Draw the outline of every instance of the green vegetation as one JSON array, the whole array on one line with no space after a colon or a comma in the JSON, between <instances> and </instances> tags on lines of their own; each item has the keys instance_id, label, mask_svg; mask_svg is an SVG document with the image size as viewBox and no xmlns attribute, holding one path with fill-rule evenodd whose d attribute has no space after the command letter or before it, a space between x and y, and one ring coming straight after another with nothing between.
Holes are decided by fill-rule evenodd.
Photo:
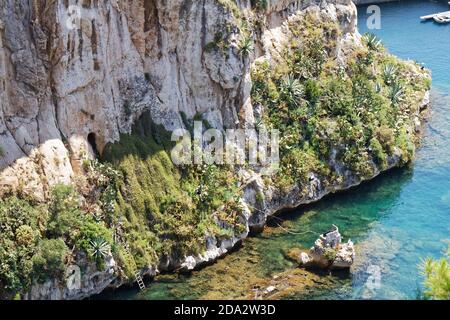
<instances>
[{"instance_id":1,"label":"green vegetation","mask_svg":"<svg viewBox=\"0 0 450 320\"><path fill-rule=\"evenodd\" d=\"M241 16L241 12L239 6L237 5L236 0L218 0L219 3L232 13L235 17L239 17Z\"/></svg>"},{"instance_id":2,"label":"green vegetation","mask_svg":"<svg viewBox=\"0 0 450 320\"><path fill-rule=\"evenodd\" d=\"M206 52L212 52L217 50L223 53L226 53L230 47L230 43L228 37L228 35L223 33L222 31L215 33L213 41L206 44L205 48Z\"/></svg>"},{"instance_id":3,"label":"green vegetation","mask_svg":"<svg viewBox=\"0 0 450 320\"><path fill-rule=\"evenodd\" d=\"M238 5L237 4L236 0L218 0L218 2L228 10L232 12L235 17L240 17L241 15L241 11ZM251 7L256 10L259 11L263 11L267 9L268 4L267 0L251 0Z\"/></svg>"},{"instance_id":4,"label":"green vegetation","mask_svg":"<svg viewBox=\"0 0 450 320\"><path fill-rule=\"evenodd\" d=\"M90 243L91 246L90 251L91 256L94 257L97 262L101 264L101 263L104 259L109 253L111 249L111 247L109 243L103 239L101 238L96 238L98 239L91 240Z\"/></svg>"},{"instance_id":5,"label":"green vegetation","mask_svg":"<svg viewBox=\"0 0 450 320\"><path fill-rule=\"evenodd\" d=\"M52 196L52 200L49 206L48 210L50 214L50 219L47 226L47 234L49 238L62 238L70 247L75 246L76 248L85 252L89 252L90 248L90 243L96 239L101 238L112 244L112 234L103 221L96 220L94 215L87 212L81 208L79 195L71 186L59 185L53 191Z\"/></svg>"},{"instance_id":6,"label":"green vegetation","mask_svg":"<svg viewBox=\"0 0 450 320\"><path fill-rule=\"evenodd\" d=\"M222 5L227 14L226 21L219 25L217 31L215 32L213 40L207 43L204 48L207 53L220 52L227 60L231 53L231 49L235 47L237 54L246 59L254 50L254 40L253 38L254 30L261 21L256 20L252 17L246 17L237 4L235 0L219 0L218 2ZM266 1L255 1L259 3L251 6L257 10L261 10L267 6Z\"/></svg>"},{"instance_id":7,"label":"green vegetation","mask_svg":"<svg viewBox=\"0 0 450 320\"><path fill-rule=\"evenodd\" d=\"M107 145L100 161L86 161L83 166L85 174L75 187L59 185L52 190L49 204L42 204L13 195L0 200L0 297L12 297L29 289L33 281L43 282L50 278L61 278L66 267L82 253L101 269L106 256L112 253L119 264L120 277L133 277L133 270L155 265L161 257L175 259L202 252L207 236L227 237L244 231L239 187L234 167L210 165L175 167L169 155L173 146L168 132L151 121L149 114L143 114L130 135L122 135L119 142ZM403 165L412 159L417 141L413 131L413 115L430 83L418 66L403 62L387 54L378 39L370 35L364 36L362 47L349 48L345 55L339 53L338 39L340 35L339 25L305 13L289 20L287 41L272 61L258 61L252 69L252 102L264 106L264 116L256 122L281 131L280 151L281 171L272 178L277 190L284 192L299 184L301 193L309 186L313 173L323 186L341 181L343 172L362 178L372 176L376 167L385 169L390 158L397 156ZM245 58L253 49L253 24L243 18L235 0L222 0L222 4L234 14L236 26L226 25L204 49L226 51L230 49L229 36L237 25L240 42L237 50ZM441 297L440 289L434 289L436 276L442 277L443 262L429 262L426 271L435 297ZM252 1L252 7L263 10L267 7L267 1ZM188 129L192 129L192 121L182 114L183 121ZM264 204L264 194L258 193L255 198L260 205ZM329 259L334 261L335 252L328 252ZM124 113L129 114L129 105L124 103ZM194 120L202 120L197 114Z\"/></svg>"},{"instance_id":8,"label":"green vegetation","mask_svg":"<svg viewBox=\"0 0 450 320\"><path fill-rule=\"evenodd\" d=\"M0 201L0 287L5 292L0 292L0 296L10 297L23 292L29 288L33 280L44 283L47 279L62 277L66 266L73 257L71 251L75 250L89 252L91 242L100 237L112 244L111 234L103 222L96 221L91 214L82 209L78 193L70 186L58 185L53 189L50 203L46 205L37 204L29 200L22 200L13 195Z\"/></svg>"},{"instance_id":9,"label":"green vegetation","mask_svg":"<svg viewBox=\"0 0 450 320\"><path fill-rule=\"evenodd\" d=\"M253 51L253 39L249 37L245 38L240 41L238 49L240 54L245 57L249 56Z\"/></svg>"},{"instance_id":10,"label":"green vegetation","mask_svg":"<svg viewBox=\"0 0 450 320\"><path fill-rule=\"evenodd\" d=\"M65 242L61 239L45 239L41 241L36 253L32 258L33 270L39 281L43 282L48 279L52 277L59 277L63 275L69 254L69 250Z\"/></svg>"},{"instance_id":11,"label":"green vegetation","mask_svg":"<svg viewBox=\"0 0 450 320\"><path fill-rule=\"evenodd\" d=\"M106 256L112 253L120 265L120 276L132 278L134 270L155 265L160 257L178 258L203 252L207 236L227 237L244 231L239 202L240 194L233 168L213 166L175 167L170 158L169 153L173 146L169 133L160 126L153 125L147 114L136 125L131 135L122 135L120 143L107 145L102 161L86 161L83 167L86 174L85 181L77 183L76 187L61 185L54 187L48 204L40 204L28 199L21 199L14 195L0 200L0 285L2 297L13 297L28 290L34 281L43 282L51 278L62 278L66 267L75 260L81 252L101 270Z\"/></svg>"},{"instance_id":12,"label":"green vegetation","mask_svg":"<svg viewBox=\"0 0 450 320\"><path fill-rule=\"evenodd\" d=\"M356 46L347 54L346 61L339 61L337 57L340 29L336 22L309 14L302 14L289 21L287 41L273 60L257 61L252 70L253 87L252 92L253 102L263 105L267 111L261 120L269 127L280 130L282 139L280 145L281 170L273 180L283 191L289 190L297 182L302 187L309 186L310 173L314 173L325 185L341 180L342 169L359 178L369 177L374 174L375 167L386 169L388 157L400 156L402 164L409 162L413 157L417 140L413 132L414 110L418 110L423 94L430 84L428 77L424 77L419 66L401 61L386 53L380 41L374 35L364 35L361 47Z\"/></svg>"},{"instance_id":13,"label":"green vegetation","mask_svg":"<svg viewBox=\"0 0 450 320\"><path fill-rule=\"evenodd\" d=\"M29 286L31 275L33 271L32 259L46 226L47 218L46 210L39 206L32 206L28 202L12 197L0 201L0 289L7 292L0 292L1 296L8 296L20 291Z\"/></svg>"},{"instance_id":14,"label":"green vegetation","mask_svg":"<svg viewBox=\"0 0 450 320\"><path fill-rule=\"evenodd\" d=\"M265 11L267 9L268 5L267 0L251 0L251 4L252 8L253 8L259 11Z\"/></svg>"},{"instance_id":15,"label":"green vegetation","mask_svg":"<svg viewBox=\"0 0 450 320\"><path fill-rule=\"evenodd\" d=\"M330 262L333 262L336 258L337 254L337 250L336 249L329 247L331 248L326 248L323 256Z\"/></svg>"},{"instance_id":16,"label":"green vegetation","mask_svg":"<svg viewBox=\"0 0 450 320\"><path fill-rule=\"evenodd\" d=\"M127 116L125 117L130 117L132 113L132 111L130 105L128 101L124 101L123 107L125 115Z\"/></svg>"},{"instance_id":17,"label":"green vegetation","mask_svg":"<svg viewBox=\"0 0 450 320\"><path fill-rule=\"evenodd\" d=\"M201 253L207 236L229 235L233 231L241 232L240 214L242 210L238 204L239 194L233 168L213 166L199 166L175 167L170 158L171 144L162 141L169 141L168 134L162 127L151 124L146 128L138 128L144 123L148 124L152 121L138 123L132 135L123 135L119 143L107 145L103 159L111 164L119 173L112 189L117 190L114 207L116 214L111 223L125 243L129 244L131 253L138 267L144 267L156 263L159 256L180 257L189 254Z\"/></svg>"},{"instance_id":18,"label":"green vegetation","mask_svg":"<svg viewBox=\"0 0 450 320\"><path fill-rule=\"evenodd\" d=\"M425 298L439 300L450 300L450 260L449 262L450 254L450 249L446 251L446 256L438 260L428 259L424 261L422 268L423 275L425 276L425 280L424 284L427 290L424 292Z\"/></svg>"},{"instance_id":19,"label":"green vegetation","mask_svg":"<svg viewBox=\"0 0 450 320\"><path fill-rule=\"evenodd\" d=\"M364 36L363 40L369 49L372 50L377 51L381 49L382 48L382 44L381 40L376 37L376 35L369 33Z\"/></svg>"}]
</instances>

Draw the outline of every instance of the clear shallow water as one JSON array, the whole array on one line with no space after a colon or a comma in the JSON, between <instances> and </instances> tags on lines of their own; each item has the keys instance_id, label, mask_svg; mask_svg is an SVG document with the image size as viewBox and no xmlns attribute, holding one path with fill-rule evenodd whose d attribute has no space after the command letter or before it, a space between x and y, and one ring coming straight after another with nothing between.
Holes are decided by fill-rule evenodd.
<instances>
[{"instance_id":1,"label":"clear shallow water","mask_svg":"<svg viewBox=\"0 0 450 320\"><path fill-rule=\"evenodd\" d=\"M404 1L399 3L381 5L382 29L374 32L379 35L389 50L400 57L413 59L422 62L433 71L433 109L426 127L424 141L411 168L392 171L351 191L331 196L318 203L281 216L290 232L285 231L277 226L278 219L265 233L245 241L239 250L210 266L189 275L160 276L149 287L143 294L131 289L105 294L100 298L125 299L184 299L217 298L233 299L247 297L253 285L266 280L281 272L289 272L296 268L283 254L294 246L309 247L320 233L328 229L333 223L338 225L346 239L350 238L357 243L357 260L350 274L338 274L322 276L320 281L316 279L305 288L292 290L282 297L288 299L415 299L422 281L418 267L422 257L440 257L447 244L446 239L450 238L450 27L419 22L419 16L440 11L449 10L446 2L436 3L425 1ZM380 284L370 291L367 285L371 270L380 271ZM366 30L365 7L360 7L359 27L362 34Z\"/></svg>"}]
</instances>

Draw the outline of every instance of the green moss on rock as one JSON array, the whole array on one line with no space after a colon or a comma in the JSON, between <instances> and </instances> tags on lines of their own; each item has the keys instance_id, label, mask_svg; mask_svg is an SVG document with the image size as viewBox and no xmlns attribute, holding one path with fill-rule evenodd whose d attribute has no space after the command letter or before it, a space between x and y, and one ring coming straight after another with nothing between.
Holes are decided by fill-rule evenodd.
<instances>
[{"instance_id":1,"label":"green moss on rock","mask_svg":"<svg viewBox=\"0 0 450 320\"><path fill-rule=\"evenodd\" d=\"M118 143L108 145L103 156L104 161L111 164L120 174L115 187L117 191L115 210L118 214L116 228L130 246L131 253L135 259L138 268L155 264L161 256L182 258L184 255L200 253L204 248L206 237L227 234L227 230L219 227L218 221L226 222L230 231L240 231L242 227L238 218L241 212L238 202L239 192L236 185L236 178L232 169L224 166L198 166L176 167L170 157L171 144L166 131L143 118L136 125L131 135L122 135ZM165 137L163 141L157 142L158 137ZM142 122L148 127L143 129Z\"/></svg>"}]
</instances>

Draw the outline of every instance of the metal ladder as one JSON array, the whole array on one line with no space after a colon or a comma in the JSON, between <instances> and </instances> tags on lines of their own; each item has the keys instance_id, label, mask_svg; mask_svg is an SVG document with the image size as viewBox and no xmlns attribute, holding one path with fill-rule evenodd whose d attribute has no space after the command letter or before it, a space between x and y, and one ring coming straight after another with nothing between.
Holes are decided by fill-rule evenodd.
<instances>
[{"instance_id":1,"label":"metal ladder","mask_svg":"<svg viewBox=\"0 0 450 320\"><path fill-rule=\"evenodd\" d=\"M141 291L145 290L146 288L145 284L144 284L143 280L139 271L138 270L135 274L135 279Z\"/></svg>"},{"instance_id":2,"label":"metal ladder","mask_svg":"<svg viewBox=\"0 0 450 320\"><path fill-rule=\"evenodd\" d=\"M117 239L120 244L121 243L125 250L125 252L127 260L132 261L133 261L134 267L135 267L133 271L135 277L135 281L138 285L140 290L142 291L146 289L146 287L141 275L140 271L137 270L137 266L134 258L130 252L128 243L120 241L117 236Z\"/></svg>"}]
</instances>

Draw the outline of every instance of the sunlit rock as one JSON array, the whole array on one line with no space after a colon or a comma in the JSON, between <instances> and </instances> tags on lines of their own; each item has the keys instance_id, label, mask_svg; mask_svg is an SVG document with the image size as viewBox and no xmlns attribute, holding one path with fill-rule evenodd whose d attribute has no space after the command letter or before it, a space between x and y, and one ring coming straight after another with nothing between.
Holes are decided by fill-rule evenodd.
<instances>
[{"instance_id":1,"label":"sunlit rock","mask_svg":"<svg viewBox=\"0 0 450 320\"><path fill-rule=\"evenodd\" d=\"M354 243L350 240L346 243L342 243L342 237L337 226L333 225L330 231L323 234L315 241L314 246L310 249L309 253L303 252L300 255L299 261L301 266L306 267L330 268L333 269L347 269L351 267L354 261L355 255Z\"/></svg>"}]
</instances>

